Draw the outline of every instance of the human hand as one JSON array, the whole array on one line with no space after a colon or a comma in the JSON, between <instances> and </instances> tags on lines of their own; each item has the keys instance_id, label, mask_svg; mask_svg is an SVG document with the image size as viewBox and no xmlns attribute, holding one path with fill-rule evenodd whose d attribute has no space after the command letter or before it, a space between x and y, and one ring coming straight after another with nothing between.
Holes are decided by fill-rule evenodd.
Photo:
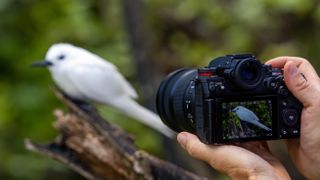
<instances>
[{"instance_id":1,"label":"human hand","mask_svg":"<svg viewBox=\"0 0 320 180\"><path fill-rule=\"evenodd\" d=\"M308 61L302 58L294 57L278 57L267 62L267 64L271 64L275 68L283 68L284 72L284 77L286 85L296 98L302 102L303 106L301 117L301 127L300 138L298 139L287 140L288 151L294 163L301 173L309 179L320 179L320 153L319 155L320 147L320 79L313 67Z\"/></svg>"},{"instance_id":2,"label":"human hand","mask_svg":"<svg viewBox=\"0 0 320 180\"><path fill-rule=\"evenodd\" d=\"M266 142L252 142L237 144L237 146L233 145L208 145L201 142L198 137L192 134L185 132L180 132L177 137L178 141L181 145L191 156L195 158L206 162L214 168L219 171L229 176L233 179L282 179L280 180L290 179L290 178L286 170L277 158L272 155L269 150L268 146Z\"/></svg>"}]
</instances>

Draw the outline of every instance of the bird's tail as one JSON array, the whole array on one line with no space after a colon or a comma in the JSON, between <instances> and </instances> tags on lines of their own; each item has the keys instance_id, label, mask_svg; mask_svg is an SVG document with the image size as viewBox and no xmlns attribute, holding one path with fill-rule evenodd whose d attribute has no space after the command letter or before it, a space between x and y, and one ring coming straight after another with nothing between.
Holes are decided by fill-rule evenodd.
<instances>
[{"instance_id":1,"label":"bird's tail","mask_svg":"<svg viewBox=\"0 0 320 180\"><path fill-rule=\"evenodd\" d=\"M174 138L173 137L176 133L170 129L163 123L158 115L147 109L136 102L132 99L130 98L124 97L110 103L114 106L129 116L154 129L158 131L166 136L170 138Z\"/></svg>"},{"instance_id":2,"label":"bird's tail","mask_svg":"<svg viewBox=\"0 0 320 180\"><path fill-rule=\"evenodd\" d=\"M258 121L252 121L251 123L267 131L271 131L273 130L269 128Z\"/></svg>"}]
</instances>

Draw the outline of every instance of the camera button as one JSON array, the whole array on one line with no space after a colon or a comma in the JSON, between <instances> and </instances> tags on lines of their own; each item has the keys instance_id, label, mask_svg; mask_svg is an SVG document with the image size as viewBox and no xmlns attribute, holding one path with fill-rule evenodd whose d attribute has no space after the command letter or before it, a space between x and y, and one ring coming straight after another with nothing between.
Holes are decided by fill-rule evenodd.
<instances>
[{"instance_id":1,"label":"camera button","mask_svg":"<svg viewBox=\"0 0 320 180\"><path fill-rule=\"evenodd\" d=\"M295 134L299 134L299 130L293 130L292 133Z\"/></svg>"},{"instance_id":2,"label":"camera button","mask_svg":"<svg viewBox=\"0 0 320 180\"><path fill-rule=\"evenodd\" d=\"M265 81L265 86L270 89L276 89L277 87L277 82L275 78L267 78Z\"/></svg>"},{"instance_id":3,"label":"camera button","mask_svg":"<svg viewBox=\"0 0 320 180\"><path fill-rule=\"evenodd\" d=\"M296 110L291 109L287 110L289 109L285 110L283 110L283 122L288 126L292 126L296 124L298 120L299 119L298 114Z\"/></svg>"},{"instance_id":4,"label":"camera button","mask_svg":"<svg viewBox=\"0 0 320 180\"><path fill-rule=\"evenodd\" d=\"M287 107L288 106L288 102L286 100L282 100L284 101L281 101L281 103L283 107Z\"/></svg>"},{"instance_id":5,"label":"camera button","mask_svg":"<svg viewBox=\"0 0 320 180\"><path fill-rule=\"evenodd\" d=\"M279 76L275 78L277 82L281 83L279 84L284 84L284 76L283 75L279 75Z\"/></svg>"},{"instance_id":6,"label":"camera button","mask_svg":"<svg viewBox=\"0 0 320 180\"><path fill-rule=\"evenodd\" d=\"M216 86L214 82L210 82L209 85L209 89L212 93L213 92L216 90Z\"/></svg>"},{"instance_id":7,"label":"camera button","mask_svg":"<svg viewBox=\"0 0 320 180\"><path fill-rule=\"evenodd\" d=\"M282 134L285 135L287 135L287 131L286 130L282 130Z\"/></svg>"},{"instance_id":8,"label":"camera button","mask_svg":"<svg viewBox=\"0 0 320 180\"><path fill-rule=\"evenodd\" d=\"M278 94L283 97L285 97L289 96L289 91L282 86L281 86L278 91Z\"/></svg>"}]
</instances>

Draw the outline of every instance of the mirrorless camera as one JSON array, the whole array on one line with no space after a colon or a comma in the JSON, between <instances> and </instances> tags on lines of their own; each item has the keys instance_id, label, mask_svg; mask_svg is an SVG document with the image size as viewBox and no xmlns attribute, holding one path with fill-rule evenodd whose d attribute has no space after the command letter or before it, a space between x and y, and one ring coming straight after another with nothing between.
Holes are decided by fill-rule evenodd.
<instances>
[{"instance_id":1,"label":"mirrorless camera","mask_svg":"<svg viewBox=\"0 0 320 180\"><path fill-rule=\"evenodd\" d=\"M196 134L201 141L209 144L216 143L223 143L280 139L295 138L299 137L300 131L300 117L302 109L302 104L293 96L284 83L283 73L281 69L273 68L269 65L262 64L252 54L240 54L238 55L228 55L217 58L211 61L207 67L196 69L179 69L167 76L160 86L158 91L156 104L159 115L165 124L177 132L186 131Z\"/></svg>"}]
</instances>

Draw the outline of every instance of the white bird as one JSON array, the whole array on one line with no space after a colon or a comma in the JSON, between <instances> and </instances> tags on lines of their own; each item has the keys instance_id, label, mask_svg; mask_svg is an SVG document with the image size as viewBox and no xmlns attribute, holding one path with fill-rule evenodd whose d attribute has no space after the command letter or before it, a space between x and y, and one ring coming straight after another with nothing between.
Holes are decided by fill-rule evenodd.
<instances>
[{"instance_id":1,"label":"white bird","mask_svg":"<svg viewBox=\"0 0 320 180\"><path fill-rule=\"evenodd\" d=\"M267 131L272 131L271 129L262 124L257 116L250 110L242 106L238 106L232 110L233 113L237 113L236 114L240 119L241 120L250 123L263 129Z\"/></svg>"},{"instance_id":2,"label":"white bird","mask_svg":"<svg viewBox=\"0 0 320 180\"><path fill-rule=\"evenodd\" d=\"M160 132L168 137L173 137L174 133L171 129L164 125L159 116L138 104L134 99L138 97L136 92L133 88L118 71L116 67L111 63L96 55L84 49L65 43L61 43L52 45L47 52L44 61L34 63L33 66L38 67L48 67L54 81L61 90L69 96L75 99L82 100L90 100L112 106L139 121Z\"/></svg>"}]
</instances>

